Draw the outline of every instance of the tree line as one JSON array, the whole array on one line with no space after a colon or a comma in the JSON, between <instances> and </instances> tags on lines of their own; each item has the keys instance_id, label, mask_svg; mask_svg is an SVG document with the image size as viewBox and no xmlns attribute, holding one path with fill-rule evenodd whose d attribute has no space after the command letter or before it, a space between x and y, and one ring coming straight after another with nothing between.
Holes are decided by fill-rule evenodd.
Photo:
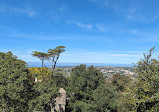
<instances>
[{"instance_id":1,"label":"tree line","mask_svg":"<svg viewBox=\"0 0 159 112\"><path fill-rule=\"evenodd\" d=\"M66 90L67 94L66 112L159 112L159 60L156 58L152 58L153 53L155 48L151 48L148 54L144 54L144 58L139 61L134 67L136 75L132 77L120 74L114 74L111 78L107 79L96 67L92 66L80 65L73 68L70 77L65 77L64 72L60 69L56 68L56 63L59 58L61 52L57 52L60 54L52 53L56 54L56 58L52 55L51 59L54 64L51 69L53 69L53 72L47 68L42 66L42 68L28 68L26 62L19 59L14 55L10 52L4 53L0 53L0 111L5 112L28 112L39 111L50 112L55 103L54 99L58 96L58 92L59 88L63 88ZM40 52L38 56L34 50L33 55L37 57L42 61L49 58L43 58L44 54ZM37 76L42 74L41 79L44 79L40 82L35 82L32 76L35 75ZM50 77L44 78L47 73ZM48 50L47 56L50 53L48 52L53 50ZM62 50L60 50L64 52L64 46Z\"/></svg>"}]
</instances>

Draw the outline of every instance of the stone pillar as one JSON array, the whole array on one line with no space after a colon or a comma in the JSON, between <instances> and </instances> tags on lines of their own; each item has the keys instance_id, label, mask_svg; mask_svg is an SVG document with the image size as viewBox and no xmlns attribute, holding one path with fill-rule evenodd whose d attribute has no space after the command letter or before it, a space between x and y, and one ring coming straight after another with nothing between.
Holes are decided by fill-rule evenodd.
<instances>
[{"instance_id":1,"label":"stone pillar","mask_svg":"<svg viewBox=\"0 0 159 112\"><path fill-rule=\"evenodd\" d=\"M59 110L65 111L66 99L66 91L62 88L61 87L59 91L61 98L60 96L61 104L59 105L61 109Z\"/></svg>"},{"instance_id":2,"label":"stone pillar","mask_svg":"<svg viewBox=\"0 0 159 112\"><path fill-rule=\"evenodd\" d=\"M55 104L55 111L58 112L65 112L66 98L66 91L62 88L61 87L59 91L60 95L60 96L55 99L56 103Z\"/></svg>"}]
</instances>

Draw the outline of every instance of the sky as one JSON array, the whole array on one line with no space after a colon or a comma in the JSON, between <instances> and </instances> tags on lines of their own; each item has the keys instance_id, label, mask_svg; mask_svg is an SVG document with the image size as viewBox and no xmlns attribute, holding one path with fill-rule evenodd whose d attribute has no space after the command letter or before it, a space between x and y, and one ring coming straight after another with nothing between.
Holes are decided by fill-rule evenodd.
<instances>
[{"instance_id":1,"label":"sky","mask_svg":"<svg viewBox=\"0 0 159 112\"><path fill-rule=\"evenodd\" d=\"M53 49L58 46L66 46L66 51L62 53L60 57L59 62L69 62L92 63L102 63L125 64L130 64L135 63L143 57L143 52L147 53L154 45L158 51L159 47L159 6L158 8L159 2L158 0L0 0L0 52L5 52L10 51L21 59L27 62L40 62L40 60L36 58L31 56L32 51L47 52L48 49Z\"/></svg>"}]
</instances>

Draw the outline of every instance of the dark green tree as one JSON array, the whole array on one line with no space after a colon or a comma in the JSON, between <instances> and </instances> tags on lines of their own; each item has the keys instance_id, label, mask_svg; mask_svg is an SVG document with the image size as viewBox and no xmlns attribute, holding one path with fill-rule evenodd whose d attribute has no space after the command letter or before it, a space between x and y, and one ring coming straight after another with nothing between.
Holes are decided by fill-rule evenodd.
<instances>
[{"instance_id":1,"label":"dark green tree","mask_svg":"<svg viewBox=\"0 0 159 112\"><path fill-rule=\"evenodd\" d=\"M103 84L101 85L95 90L94 90L92 95L93 97L94 102L93 102L96 107L94 110L96 110L96 112L117 112L118 108L119 108L119 104L118 101L120 97L119 93L120 92L116 91L115 87L111 86L113 85L107 84Z\"/></svg>"},{"instance_id":2,"label":"dark green tree","mask_svg":"<svg viewBox=\"0 0 159 112\"><path fill-rule=\"evenodd\" d=\"M6 53L0 53L0 111L3 112L28 112L29 108L29 105L28 105L31 99L34 98L35 91L33 88L33 81L30 76L28 71L26 63L24 61L20 60L10 52Z\"/></svg>"},{"instance_id":3,"label":"dark green tree","mask_svg":"<svg viewBox=\"0 0 159 112\"><path fill-rule=\"evenodd\" d=\"M80 66L75 66L77 67L73 68L70 79L69 80L69 84L71 91L75 94L77 91L77 94L81 95L84 97L86 97L85 94L82 95L82 93L85 93L91 94L93 89L94 91L100 84L104 82L104 78L101 72L94 67L93 66L87 67L85 66L87 65L78 65ZM78 96L80 97L75 97L80 100L83 97Z\"/></svg>"},{"instance_id":4,"label":"dark green tree","mask_svg":"<svg viewBox=\"0 0 159 112\"><path fill-rule=\"evenodd\" d=\"M92 94L91 95L91 99L87 99L75 100L74 98L74 101L72 105L72 111L69 107L70 110L66 110L69 112L117 112L117 110L119 107L118 100L120 96L118 92L112 85L108 84L102 84L100 85L99 85L97 89L93 90ZM89 93L84 93L87 94ZM75 95L74 97L76 97ZM69 106L71 106L70 104Z\"/></svg>"},{"instance_id":5,"label":"dark green tree","mask_svg":"<svg viewBox=\"0 0 159 112\"><path fill-rule=\"evenodd\" d=\"M56 84L57 87L64 88L67 86L67 78L64 76L65 74L63 70L59 68L56 68L55 73L54 71L54 76L52 78Z\"/></svg>"},{"instance_id":6,"label":"dark green tree","mask_svg":"<svg viewBox=\"0 0 159 112\"><path fill-rule=\"evenodd\" d=\"M35 51L33 51L33 53L31 55L40 59L42 63L42 79L44 77L43 74L44 61L49 59L49 54L41 52Z\"/></svg>"},{"instance_id":7,"label":"dark green tree","mask_svg":"<svg viewBox=\"0 0 159 112\"><path fill-rule=\"evenodd\" d=\"M88 67L85 66L87 65L80 65L73 68L71 75L71 76L68 81L67 93L70 100L67 106L67 111L79 112L83 112L85 110L91 110L92 106L91 103L93 100L92 96L93 90L94 90L102 83L104 83L104 77L103 77L101 72L92 66ZM84 105L86 104L91 104L87 106L91 108L81 108L83 104Z\"/></svg>"}]
</instances>

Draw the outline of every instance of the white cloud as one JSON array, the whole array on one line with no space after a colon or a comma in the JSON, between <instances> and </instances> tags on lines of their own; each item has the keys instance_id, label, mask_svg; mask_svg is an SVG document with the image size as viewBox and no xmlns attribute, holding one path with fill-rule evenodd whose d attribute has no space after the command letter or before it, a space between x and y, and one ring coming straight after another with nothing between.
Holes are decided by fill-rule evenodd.
<instances>
[{"instance_id":1,"label":"white cloud","mask_svg":"<svg viewBox=\"0 0 159 112\"><path fill-rule=\"evenodd\" d=\"M135 34L139 34L141 33L137 30L131 30L130 33Z\"/></svg>"},{"instance_id":2,"label":"white cloud","mask_svg":"<svg viewBox=\"0 0 159 112\"><path fill-rule=\"evenodd\" d=\"M127 14L125 15L128 20L134 19L138 16L139 10L139 8L138 8L132 7L134 8L129 8L125 10L126 9L121 10Z\"/></svg>"},{"instance_id":3,"label":"white cloud","mask_svg":"<svg viewBox=\"0 0 159 112\"><path fill-rule=\"evenodd\" d=\"M82 28L88 29L92 29L92 24L86 24L80 23L76 23L76 25Z\"/></svg>"},{"instance_id":4,"label":"white cloud","mask_svg":"<svg viewBox=\"0 0 159 112\"><path fill-rule=\"evenodd\" d=\"M38 35L32 34L18 33L13 33L9 35L10 37L21 38L33 39L44 40L69 40L70 38L69 37L61 36L48 36Z\"/></svg>"},{"instance_id":5,"label":"white cloud","mask_svg":"<svg viewBox=\"0 0 159 112\"><path fill-rule=\"evenodd\" d=\"M142 55L143 51L142 53L138 51L126 52L128 51L112 51L98 52L94 52L79 50L75 51L67 51L61 55L61 57L59 61L62 62L71 62L88 63L108 63L125 64L130 64L139 60Z\"/></svg>"},{"instance_id":6,"label":"white cloud","mask_svg":"<svg viewBox=\"0 0 159 112\"><path fill-rule=\"evenodd\" d=\"M88 1L93 2L101 4L105 6L109 5L109 4L108 0L90 0Z\"/></svg>"},{"instance_id":7,"label":"white cloud","mask_svg":"<svg viewBox=\"0 0 159 112\"><path fill-rule=\"evenodd\" d=\"M18 8L14 8L14 10L15 12L25 14L32 18L33 17L36 15L35 11L34 11L30 8L22 9Z\"/></svg>"},{"instance_id":8,"label":"white cloud","mask_svg":"<svg viewBox=\"0 0 159 112\"><path fill-rule=\"evenodd\" d=\"M127 29L125 30L120 30L118 31L122 34L124 34L129 35L127 36L131 38L125 38L125 41L133 42L137 43L135 42L140 43L151 43L153 47L157 42L158 44L159 40L159 33L156 31L143 31L140 29L141 30L137 29L130 29L132 30Z\"/></svg>"},{"instance_id":9,"label":"white cloud","mask_svg":"<svg viewBox=\"0 0 159 112\"><path fill-rule=\"evenodd\" d=\"M67 25L68 24L72 24L85 29L89 29L89 30L93 28L93 24L85 24L81 22L77 22L70 20L66 20Z\"/></svg>"},{"instance_id":10,"label":"white cloud","mask_svg":"<svg viewBox=\"0 0 159 112\"><path fill-rule=\"evenodd\" d=\"M153 22L159 19L159 17L158 12L154 12L153 9L147 10L147 7L144 6L143 3L136 3L132 1L127 2L123 3L122 3L118 1L114 2L110 0L89 0L90 2L95 3L100 7L103 8L109 8L115 11L119 14L125 18L125 20L130 21L136 21L142 23L146 23Z\"/></svg>"},{"instance_id":11,"label":"white cloud","mask_svg":"<svg viewBox=\"0 0 159 112\"><path fill-rule=\"evenodd\" d=\"M37 13L30 7L26 7L22 8L13 6L1 5L0 6L0 12L4 13L8 12L6 13L15 14L23 14L29 16L30 18L34 17Z\"/></svg>"},{"instance_id":12,"label":"white cloud","mask_svg":"<svg viewBox=\"0 0 159 112\"><path fill-rule=\"evenodd\" d=\"M65 11L66 10L68 6L66 5L62 5L59 7L59 11Z\"/></svg>"},{"instance_id":13,"label":"white cloud","mask_svg":"<svg viewBox=\"0 0 159 112\"><path fill-rule=\"evenodd\" d=\"M29 34L13 30L12 28L8 34L5 34L5 36L12 38L28 39L29 39L33 40L31 39L44 40L64 40L62 41L71 40L77 40L75 41L79 40L83 40L87 39L85 40L100 39L98 38L105 40L105 42L112 42L112 38L110 38L106 36L102 36L86 35L78 35L80 34L76 35L54 35L50 36L52 35L47 36L49 35L35 34Z\"/></svg>"},{"instance_id":14,"label":"white cloud","mask_svg":"<svg viewBox=\"0 0 159 112\"><path fill-rule=\"evenodd\" d=\"M103 32L108 30L107 29L105 26L104 26L100 24L97 24L96 26L98 30L103 31Z\"/></svg>"},{"instance_id":15,"label":"white cloud","mask_svg":"<svg viewBox=\"0 0 159 112\"><path fill-rule=\"evenodd\" d=\"M126 20L138 21L136 22L146 23L153 22L159 19L159 17L158 13L151 13L153 12L150 13L146 11L145 11L143 7L132 7L128 8L125 10L126 9L120 10L125 14Z\"/></svg>"},{"instance_id":16,"label":"white cloud","mask_svg":"<svg viewBox=\"0 0 159 112\"><path fill-rule=\"evenodd\" d=\"M157 21L155 20L159 19L159 15L156 15L152 17L151 18L152 21Z\"/></svg>"}]
</instances>

